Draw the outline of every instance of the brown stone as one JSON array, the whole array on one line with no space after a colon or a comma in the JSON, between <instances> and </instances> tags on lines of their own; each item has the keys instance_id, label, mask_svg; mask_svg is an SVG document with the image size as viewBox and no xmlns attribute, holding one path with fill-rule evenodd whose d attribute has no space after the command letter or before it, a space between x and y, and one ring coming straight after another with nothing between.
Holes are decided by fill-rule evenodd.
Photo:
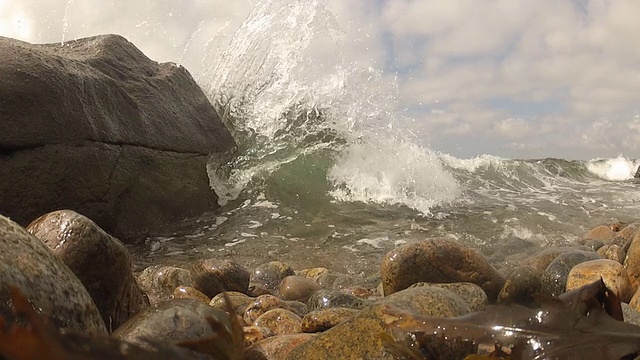
<instances>
[{"instance_id":1,"label":"brown stone","mask_svg":"<svg viewBox=\"0 0 640 360\"><path fill-rule=\"evenodd\" d=\"M149 59L129 41L119 35L102 35L58 44L35 45L16 40L0 37L0 160L0 212L23 225L44 213L60 209L73 209L87 216L108 232L124 240L141 235L175 221L218 208L216 194L211 190L206 168L211 154L218 158L226 158L235 146L233 139L207 98L186 69L173 63L160 64Z\"/></svg>"},{"instance_id":2,"label":"brown stone","mask_svg":"<svg viewBox=\"0 0 640 360\"><path fill-rule=\"evenodd\" d=\"M258 342L267 338L271 337L275 335L271 329L265 327L253 326L243 326L243 332L246 346L249 347Z\"/></svg>"},{"instance_id":3,"label":"brown stone","mask_svg":"<svg viewBox=\"0 0 640 360\"><path fill-rule=\"evenodd\" d=\"M623 302L628 302L632 297L631 285L627 273L622 264L612 260L602 259L583 262L576 265L572 268L568 276L566 286L566 291L570 291L602 279L607 288L614 292Z\"/></svg>"},{"instance_id":4,"label":"brown stone","mask_svg":"<svg viewBox=\"0 0 640 360\"><path fill-rule=\"evenodd\" d=\"M320 276L330 271L326 268L322 267L318 267L316 268L312 268L300 270L296 272L297 275L304 276L309 278L317 282Z\"/></svg>"},{"instance_id":5,"label":"brown stone","mask_svg":"<svg viewBox=\"0 0 640 360\"><path fill-rule=\"evenodd\" d=\"M143 308L149 305L149 301L140 289L132 272L130 255L123 243L109 235L88 218L71 210L62 210L46 214L33 221L27 228L29 232L44 242L74 273L80 280L89 292L100 312L109 331L112 331Z\"/></svg>"},{"instance_id":6,"label":"brown stone","mask_svg":"<svg viewBox=\"0 0 640 360\"><path fill-rule=\"evenodd\" d=\"M280 308L290 310L299 316L303 316L308 312L305 304L295 301L289 301L283 300L272 295L261 295L246 307L243 318L247 324L251 324L260 316L270 310Z\"/></svg>"},{"instance_id":7,"label":"brown stone","mask_svg":"<svg viewBox=\"0 0 640 360\"><path fill-rule=\"evenodd\" d=\"M259 342L248 348L245 353L244 360L284 360L293 349L311 339L316 335L312 334L299 333L301 334L287 334L270 337Z\"/></svg>"},{"instance_id":8,"label":"brown stone","mask_svg":"<svg viewBox=\"0 0 640 360\"><path fill-rule=\"evenodd\" d=\"M257 299L247 295L243 293L237 292L226 292L218 294L210 301L209 305L220 310L228 312L229 308L226 298L228 298L231 303L231 307L237 315L243 316L246 308L250 304L254 302Z\"/></svg>"},{"instance_id":9,"label":"brown stone","mask_svg":"<svg viewBox=\"0 0 640 360\"><path fill-rule=\"evenodd\" d=\"M285 277L295 275L295 273L289 265L278 261L272 261L258 266L251 275L251 279L250 280L252 284L262 285L270 291L274 291L277 290L280 283Z\"/></svg>"},{"instance_id":10,"label":"brown stone","mask_svg":"<svg viewBox=\"0 0 640 360\"><path fill-rule=\"evenodd\" d=\"M275 335L301 333L301 326L302 318L294 313L292 311L280 308L276 308L268 311L258 317L253 324L254 326L270 328Z\"/></svg>"},{"instance_id":11,"label":"brown stone","mask_svg":"<svg viewBox=\"0 0 640 360\"><path fill-rule=\"evenodd\" d=\"M606 244L597 250L597 253L601 255L603 258L611 260L616 261L622 264L624 261L626 254L624 250L619 245L615 244Z\"/></svg>"},{"instance_id":12,"label":"brown stone","mask_svg":"<svg viewBox=\"0 0 640 360\"><path fill-rule=\"evenodd\" d=\"M232 260L205 259L195 262L191 268L191 274L193 278L195 288L212 298L219 293L226 291L235 291L245 293L248 291L250 274L243 266Z\"/></svg>"},{"instance_id":13,"label":"brown stone","mask_svg":"<svg viewBox=\"0 0 640 360\"><path fill-rule=\"evenodd\" d=\"M310 333L321 332L329 329L357 314L360 310L348 308L341 308L335 307L325 309L312 311L308 313L302 318L301 329L302 332Z\"/></svg>"},{"instance_id":14,"label":"brown stone","mask_svg":"<svg viewBox=\"0 0 640 360\"><path fill-rule=\"evenodd\" d=\"M536 303L535 297L540 294L541 280L541 274L535 271L534 269L527 266L522 266L517 268L506 278L505 283L498 296L497 302L503 304L511 304L513 303L525 306L531 306Z\"/></svg>"},{"instance_id":15,"label":"brown stone","mask_svg":"<svg viewBox=\"0 0 640 360\"><path fill-rule=\"evenodd\" d=\"M583 239L597 239L607 243L616 236L616 232L612 230L609 226L601 225L592 229L586 233L583 237Z\"/></svg>"},{"instance_id":16,"label":"brown stone","mask_svg":"<svg viewBox=\"0 0 640 360\"><path fill-rule=\"evenodd\" d=\"M174 291L173 296L177 299L191 299L199 301L209 305L210 302L210 298L198 290L192 287L184 286L178 286Z\"/></svg>"},{"instance_id":17,"label":"brown stone","mask_svg":"<svg viewBox=\"0 0 640 360\"><path fill-rule=\"evenodd\" d=\"M316 291L321 289L319 284L311 279L303 276L295 275L284 277L279 286L279 291L280 297L286 300L295 300L303 302L306 302L311 295Z\"/></svg>"},{"instance_id":18,"label":"brown stone","mask_svg":"<svg viewBox=\"0 0 640 360\"><path fill-rule=\"evenodd\" d=\"M488 303L488 299L486 293L478 285L466 282L452 283L433 283L419 282L409 287L420 287L429 286L447 289L457 294L463 300L467 303L471 311L480 311L484 309Z\"/></svg>"},{"instance_id":19,"label":"brown stone","mask_svg":"<svg viewBox=\"0 0 640 360\"><path fill-rule=\"evenodd\" d=\"M385 296L408 287L417 282L433 282L437 283L460 282L469 282L479 285L485 292L491 301L496 299L504 281L494 267L490 265L483 255L476 250L461 245L458 241L448 238L433 238L418 243L401 246L389 252L384 256L381 267L382 282Z\"/></svg>"},{"instance_id":20,"label":"brown stone","mask_svg":"<svg viewBox=\"0 0 640 360\"><path fill-rule=\"evenodd\" d=\"M591 251L592 249L584 247L554 247L545 249L538 253L534 254L524 261L523 265L527 266L533 269L536 273L542 274L548 266L555 258L561 254L568 252L572 252L578 250Z\"/></svg>"},{"instance_id":21,"label":"brown stone","mask_svg":"<svg viewBox=\"0 0 640 360\"><path fill-rule=\"evenodd\" d=\"M171 266L154 265L144 269L138 277L138 283L145 293L149 296L153 303L157 302L160 300L165 300L170 297L175 289L180 286L193 286L193 281L189 270Z\"/></svg>"},{"instance_id":22,"label":"brown stone","mask_svg":"<svg viewBox=\"0 0 640 360\"><path fill-rule=\"evenodd\" d=\"M102 318L90 295L77 277L64 263L61 259L54 255L46 245L17 224L0 214L0 315L4 320L6 324L12 324L16 319L9 293L9 286L16 287L27 299L37 312L41 314L54 328L93 335L106 335L107 331Z\"/></svg>"},{"instance_id":23,"label":"brown stone","mask_svg":"<svg viewBox=\"0 0 640 360\"><path fill-rule=\"evenodd\" d=\"M633 238L627 251L624 263L624 266L627 271L634 293L640 284L640 233L636 233L636 234Z\"/></svg>"}]
</instances>

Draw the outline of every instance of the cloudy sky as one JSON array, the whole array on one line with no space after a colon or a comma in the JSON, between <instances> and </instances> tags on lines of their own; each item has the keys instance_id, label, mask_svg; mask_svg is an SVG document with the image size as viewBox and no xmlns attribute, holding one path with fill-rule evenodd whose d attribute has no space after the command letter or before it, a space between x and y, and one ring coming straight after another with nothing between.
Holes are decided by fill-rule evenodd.
<instances>
[{"instance_id":1,"label":"cloudy sky","mask_svg":"<svg viewBox=\"0 0 640 360\"><path fill-rule=\"evenodd\" d=\"M348 46L341 46L342 56L352 62L381 71L385 77L397 82L397 109L410 118L415 132L427 139L432 149L465 158L488 154L512 158L560 157L578 160L621 155L640 159L640 20L640 0L327 0L332 19L347 37ZM211 52L223 46L258 4L258 0L154 0L142 1L114 0L107 2L100 0L0 0L0 35L32 42L54 42L103 33L118 33L128 38L154 60L179 62L197 75L212 58ZM335 55L330 42L315 48L314 56L330 58ZM288 3L284 0L272 0L277 3Z\"/></svg>"}]
</instances>

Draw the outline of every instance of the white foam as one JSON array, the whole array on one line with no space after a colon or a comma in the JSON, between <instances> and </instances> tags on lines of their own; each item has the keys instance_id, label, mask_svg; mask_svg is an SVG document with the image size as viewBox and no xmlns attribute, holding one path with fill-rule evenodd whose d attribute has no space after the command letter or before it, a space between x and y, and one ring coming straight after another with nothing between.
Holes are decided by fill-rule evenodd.
<instances>
[{"instance_id":1,"label":"white foam","mask_svg":"<svg viewBox=\"0 0 640 360\"><path fill-rule=\"evenodd\" d=\"M634 161L626 158L621 155L617 156L619 157L607 159L595 159L587 162L586 166L589 171L603 179L613 181L622 181L632 179L638 166L638 161Z\"/></svg>"}]
</instances>

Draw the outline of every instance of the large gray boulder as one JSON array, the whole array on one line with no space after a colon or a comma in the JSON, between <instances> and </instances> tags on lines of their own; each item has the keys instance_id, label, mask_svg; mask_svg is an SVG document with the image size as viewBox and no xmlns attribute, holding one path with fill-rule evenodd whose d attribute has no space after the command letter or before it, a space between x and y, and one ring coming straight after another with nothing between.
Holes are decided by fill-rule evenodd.
<instances>
[{"instance_id":1,"label":"large gray boulder","mask_svg":"<svg viewBox=\"0 0 640 360\"><path fill-rule=\"evenodd\" d=\"M125 239L178 219L197 215L217 208L217 196L210 188L205 165L210 155L225 158L235 147L234 141L204 94L186 70L172 63L158 63L149 59L125 38L115 35L104 35L58 44L35 45L0 36L0 174L0 212L24 225L44 213L63 208L72 209L87 216L109 232Z\"/></svg>"}]
</instances>

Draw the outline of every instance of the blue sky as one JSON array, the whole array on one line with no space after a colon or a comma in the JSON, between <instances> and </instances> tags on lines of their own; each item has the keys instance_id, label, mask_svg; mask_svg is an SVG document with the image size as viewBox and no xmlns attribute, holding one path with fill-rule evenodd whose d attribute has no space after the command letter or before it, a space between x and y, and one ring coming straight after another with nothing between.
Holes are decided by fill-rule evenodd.
<instances>
[{"instance_id":1,"label":"blue sky","mask_svg":"<svg viewBox=\"0 0 640 360\"><path fill-rule=\"evenodd\" d=\"M640 158L640 20L640 1L634 0L414 0L327 0L327 9L346 36L347 45L340 48L343 61L381 70L397 91L397 109L412 119L409 126L433 149L463 158L486 154L515 158L560 157L578 159L624 155L631 158ZM196 75L203 70L205 55L224 45L256 5L258 0L223 1L219 0L150 0L145 2L84 0L0 0L0 35L32 42L54 42L103 33L118 33L127 37L154 60L179 62ZM330 64L335 54L332 43L315 48L312 55ZM272 0L286 5L286 0Z\"/></svg>"}]
</instances>

